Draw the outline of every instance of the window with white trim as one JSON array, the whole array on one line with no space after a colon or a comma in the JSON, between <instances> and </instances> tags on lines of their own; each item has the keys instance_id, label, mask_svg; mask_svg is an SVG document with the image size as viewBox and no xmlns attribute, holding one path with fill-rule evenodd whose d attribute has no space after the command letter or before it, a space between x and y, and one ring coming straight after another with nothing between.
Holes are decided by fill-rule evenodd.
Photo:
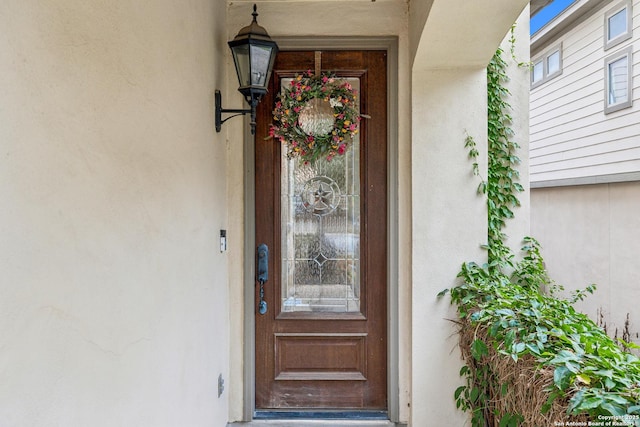
<instances>
[{"instance_id":1,"label":"window with white trim","mask_svg":"<svg viewBox=\"0 0 640 427\"><path fill-rule=\"evenodd\" d=\"M605 50L606 50L623 42L630 39L632 36L632 0L625 0L614 7L605 14L604 33L605 40L604 41Z\"/></svg>"},{"instance_id":2,"label":"window with white trim","mask_svg":"<svg viewBox=\"0 0 640 427\"><path fill-rule=\"evenodd\" d=\"M609 56L605 60L605 115L625 108L631 107L633 102L632 95L632 68L633 62L632 55L633 55L631 46L613 55Z\"/></svg>"},{"instance_id":3,"label":"window with white trim","mask_svg":"<svg viewBox=\"0 0 640 427\"><path fill-rule=\"evenodd\" d=\"M561 74L562 74L562 45L560 44L548 50L543 54L539 56L532 61L531 78L531 87L534 88L548 81Z\"/></svg>"}]
</instances>

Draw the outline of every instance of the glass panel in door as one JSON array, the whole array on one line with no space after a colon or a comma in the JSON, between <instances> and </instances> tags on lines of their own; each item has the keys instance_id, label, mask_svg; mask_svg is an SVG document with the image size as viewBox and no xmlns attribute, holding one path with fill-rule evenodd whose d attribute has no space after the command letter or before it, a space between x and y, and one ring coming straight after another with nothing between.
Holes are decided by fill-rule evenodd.
<instances>
[{"instance_id":1,"label":"glass panel in door","mask_svg":"<svg viewBox=\"0 0 640 427\"><path fill-rule=\"evenodd\" d=\"M351 147L344 155L336 156L331 160L320 159L313 164L305 164L297 158L288 158L286 149L282 148L281 171L281 193L282 283L281 308L283 312L332 312L344 313L360 311L360 156L359 139L356 135ZM359 78L347 78L348 83L359 93ZM288 85L291 80L283 80L282 85Z\"/></svg>"}]
</instances>

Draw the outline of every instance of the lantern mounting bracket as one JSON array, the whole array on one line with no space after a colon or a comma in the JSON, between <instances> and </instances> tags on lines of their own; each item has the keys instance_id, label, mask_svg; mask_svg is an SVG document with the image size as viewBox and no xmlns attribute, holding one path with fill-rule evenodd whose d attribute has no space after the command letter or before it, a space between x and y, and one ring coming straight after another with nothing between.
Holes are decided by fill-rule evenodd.
<instances>
[{"instance_id":1,"label":"lantern mounting bracket","mask_svg":"<svg viewBox=\"0 0 640 427\"><path fill-rule=\"evenodd\" d=\"M220 133L222 124L231 118L247 114L251 114L251 133L255 134L256 118L256 108L258 103L257 99L251 102L251 108L247 109L228 109L222 108L221 96L221 92L217 89L215 92L215 126L216 132ZM233 114L223 120L221 115L224 113Z\"/></svg>"}]
</instances>

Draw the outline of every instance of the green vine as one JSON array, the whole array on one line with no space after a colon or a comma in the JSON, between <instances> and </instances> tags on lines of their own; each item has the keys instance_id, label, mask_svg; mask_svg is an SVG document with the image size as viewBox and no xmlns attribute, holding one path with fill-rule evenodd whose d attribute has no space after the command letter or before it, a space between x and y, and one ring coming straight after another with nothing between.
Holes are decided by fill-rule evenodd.
<instances>
[{"instance_id":1,"label":"green vine","mask_svg":"<svg viewBox=\"0 0 640 427\"><path fill-rule=\"evenodd\" d=\"M507 80L507 64L502 58L503 51L497 50L487 69L488 113L488 174L477 190L486 196L488 213L487 263L482 265L472 262L463 264L458 276L462 283L450 291L452 303L456 305L462 327L471 332L468 347L467 365L460 372L467 382L456 389L454 396L458 408L470 412L473 427L535 425L538 415L547 413L561 403L563 416L585 416L596 425L640 425L640 359L620 349L606 333L584 314L576 312L572 304L595 290L594 284L578 292L569 300L559 299L553 292L556 286L547 275L538 242L532 238L525 238L524 257L518 263L505 241L507 237L504 231L507 220L514 217L514 209L520 204L517 195L525 189L518 182L518 144L513 141L512 119L508 112L510 107L506 100L510 94L504 85ZM496 372L494 360L489 355L498 355L517 364L525 360L530 361L536 372L552 372L548 386L538 391L545 395L544 404L533 413L525 414L527 402L522 402L523 406L499 410L496 401L503 399L514 385ZM472 136L466 136L465 145L473 162L473 172L479 176L478 150ZM611 421L611 424L598 424L600 420ZM624 343L630 347L638 347L630 343Z\"/></svg>"}]
</instances>

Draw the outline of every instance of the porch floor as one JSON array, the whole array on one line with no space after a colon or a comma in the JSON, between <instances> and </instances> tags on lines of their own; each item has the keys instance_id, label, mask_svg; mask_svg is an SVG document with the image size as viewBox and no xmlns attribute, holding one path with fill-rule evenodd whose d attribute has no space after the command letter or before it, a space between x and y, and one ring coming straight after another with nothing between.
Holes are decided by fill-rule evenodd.
<instances>
[{"instance_id":1,"label":"porch floor","mask_svg":"<svg viewBox=\"0 0 640 427\"><path fill-rule=\"evenodd\" d=\"M325 419L321 420L314 420L294 419L292 420L256 420L249 422L230 423L226 427L321 427L400 427L402 426L387 420L329 420Z\"/></svg>"}]
</instances>

